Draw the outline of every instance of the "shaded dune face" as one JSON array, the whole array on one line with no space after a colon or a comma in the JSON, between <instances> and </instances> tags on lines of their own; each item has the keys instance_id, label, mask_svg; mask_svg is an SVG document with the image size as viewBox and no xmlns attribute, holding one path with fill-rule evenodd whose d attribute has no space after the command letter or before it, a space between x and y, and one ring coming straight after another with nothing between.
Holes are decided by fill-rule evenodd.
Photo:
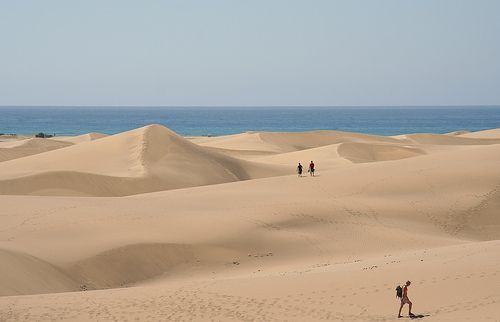
<instances>
[{"instance_id":1,"label":"shaded dune face","mask_svg":"<svg viewBox=\"0 0 500 322\"><path fill-rule=\"evenodd\" d=\"M0 248L0 261L3 265L0 265L0 295L7 295L30 294L59 292L78 291L78 284L74 279L61 269L43 260L27 254Z\"/></svg>"},{"instance_id":2,"label":"shaded dune face","mask_svg":"<svg viewBox=\"0 0 500 322\"><path fill-rule=\"evenodd\" d=\"M203 246L186 244L166 243L136 243L107 250L76 262L65 268L66 274L72 278L74 282L79 284L81 288L88 290L95 289L116 288L134 284L155 278L166 278L183 275L187 269L192 271L201 266L205 269L223 264L234 253L230 250L213 246Z\"/></svg>"},{"instance_id":3,"label":"shaded dune face","mask_svg":"<svg viewBox=\"0 0 500 322\"><path fill-rule=\"evenodd\" d=\"M36 257L19 252L0 249L0 258L3 264L0 270L0 295L51 293L74 291L102 289L121 287L154 278L171 274L181 274L184 269L201 265L208 266L223 260L217 256L230 253L213 247L207 247L166 243L138 243L110 249L80 260L68 266L59 267ZM211 253L209 258L203 254Z\"/></svg>"},{"instance_id":4,"label":"shaded dune face","mask_svg":"<svg viewBox=\"0 0 500 322\"><path fill-rule=\"evenodd\" d=\"M425 151L421 149L413 147L383 144L360 143L352 142L339 144L338 151L340 156L349 160L355 163L372 162L395 160L409 158L425 154Z\"/></svg>"},{"instance_id":5,"label":"shaded dune face","mask_svg":"<svg viewBox=\"0 0 500 322\"><path fill-rule=\"evenodd\" d=\"M69 275L79 282L84 289L98 289L119 287L131 284L173 272L184 264L194 264L196 259L194 250L192 246L175 244L161 244L140 244L128 245L105 251L79 261L70 266L67 270Z\"/></svg>"}]
</instances>

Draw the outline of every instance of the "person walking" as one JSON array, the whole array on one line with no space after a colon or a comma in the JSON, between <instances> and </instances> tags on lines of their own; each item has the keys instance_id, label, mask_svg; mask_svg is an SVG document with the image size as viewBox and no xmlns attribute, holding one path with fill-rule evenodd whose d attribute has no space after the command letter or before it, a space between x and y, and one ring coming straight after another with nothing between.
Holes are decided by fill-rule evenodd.
<instances>
[{"instance_id":1,"label":"person walking","mask_svg":"<svg viewBox=\"0 0 500 322\"><path fill-rule=\"evenodd\" d=\"M407 304L409 305L409 316L411 317L415 315L411 312L412 308L412 303L409 298L408 295L408 288L411 284L411 281L407 281L405 285L402 290L401 303L398 315L398 319L402 317L401 312L404 305Z\"/></svg>"},{"instance_id":2,"label":"person walking","mask_svg":"<svg viewBox=\"0 0 500 322\"><path fill-rule=\"evenodd\" d=\"M315 165L312 160L309 166L309 172L311 176L314 176L315 169Z\"/></svg>"},{"instance_id":3,"label":"person walking","mask_svg":"<svg viewBox=\"0 0 500 322\"><path fill-rule=\"evenodd\" d=\"M298 177L301 177L302 175L303 167L299 161L297 168Z\"/></svg>"}]
</instances>

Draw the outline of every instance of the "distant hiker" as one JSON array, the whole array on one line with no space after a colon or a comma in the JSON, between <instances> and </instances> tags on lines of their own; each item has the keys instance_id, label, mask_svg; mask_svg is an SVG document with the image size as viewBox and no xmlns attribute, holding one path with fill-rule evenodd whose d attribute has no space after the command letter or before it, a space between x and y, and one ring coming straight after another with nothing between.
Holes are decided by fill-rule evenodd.
<instances>
[{"instance_id":1,"label":"distant hiker","mask_svg":"<svg viewBox=\"0 0 500 322\"><path fill-rule=\"evenodd\" d=\"M315 169L315 165L312 160L309 166L309 172L311 176L314 176Z\"/></svg>"},{"instance_id":2,"label":"distant hiker","mask_svg":"<svg viewBox=\"0 0 500 322\"><path fill-rule=\"evenodd\" d=\"M404 287L399 286L396 288L397 296L401 301L400 310L399 308L398 318L402 318L401 312L404 305L407 304L409 305L409 316L411 317L415 315L411 312L412 306L412 302L409 300L408 295L408 288L412 282L408 281L407 281Z\"/></svg>"},{"instance_id":3,"label":"distant hiker","mask_svg":"<svg viewBox=\"0 0 500 322\"><path fill-rule=\"evenodd\" d=\"M299 177L302 175L303 167L299 161L297 168L297 172Z\"/></svg>"}]
</instances>

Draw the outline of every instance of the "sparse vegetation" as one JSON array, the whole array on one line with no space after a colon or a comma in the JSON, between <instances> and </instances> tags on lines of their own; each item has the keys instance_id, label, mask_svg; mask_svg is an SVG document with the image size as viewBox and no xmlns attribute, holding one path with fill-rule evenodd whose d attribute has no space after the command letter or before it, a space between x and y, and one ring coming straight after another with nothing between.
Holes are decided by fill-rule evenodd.
<instances>
[{"instance_id":1,"label":"sparse vegetation","mask_svg":"<svg viewBox=\"0 0 500 322\"><path fill-rule=\"evenodd\" d=\"M37 134L36 133L35 137L40 138L50 138L54 136L52 135L41 132Z\"/></svg>"}]
</instances>

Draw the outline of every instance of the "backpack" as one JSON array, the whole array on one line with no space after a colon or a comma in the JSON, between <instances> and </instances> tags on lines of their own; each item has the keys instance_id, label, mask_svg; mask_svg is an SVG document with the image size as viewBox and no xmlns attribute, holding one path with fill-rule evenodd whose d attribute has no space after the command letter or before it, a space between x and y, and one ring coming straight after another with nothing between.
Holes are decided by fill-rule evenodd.
<instances>
[{"instance_id":1,"label":"backpack","mask_svg":"<svg viewBox=\"0 0 500 322\"><path fill-rule=\"evenodd\" d=\"M403 296L403 289L399 284L396 288L396 297L398 298L402 298Z\"/></svg>"}]
</instances>

